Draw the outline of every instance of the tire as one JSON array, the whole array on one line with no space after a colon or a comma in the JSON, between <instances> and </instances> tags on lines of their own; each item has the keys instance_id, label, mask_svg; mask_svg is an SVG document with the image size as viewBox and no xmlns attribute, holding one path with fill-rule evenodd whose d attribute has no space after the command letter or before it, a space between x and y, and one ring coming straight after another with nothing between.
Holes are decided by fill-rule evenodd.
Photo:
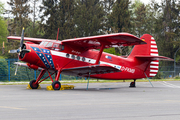
<instances>
[{"instance_id":1,"label":"tire","mask_svg":"<svg viewBox=\"0 0 180 120\"><path fill-rule=\"evenodd\" d=\"M131 82L129 87L136 87L135 84L135 82Z\"/></svg>"},{"instance_id":2,"label":"tire","mask_svg":"<svg viewBox=\"0 0 180 120\"><path fill-rule=\"evenodd\" d=\"M53 89L56 90L60 90L61 86L61 83L58 81L54 81L52 84Z\"/></svg>"},{"instance_id":3,"label":"tire","mask_svg":"<svg viewBox=\"0 0 180 120\"><path fill-rule=\"evenodd\" d=\"M39 84L35 84L36 80L31 80L29 84L32 89L37 89L39 86Z\"/></svg>"}]
</instances>

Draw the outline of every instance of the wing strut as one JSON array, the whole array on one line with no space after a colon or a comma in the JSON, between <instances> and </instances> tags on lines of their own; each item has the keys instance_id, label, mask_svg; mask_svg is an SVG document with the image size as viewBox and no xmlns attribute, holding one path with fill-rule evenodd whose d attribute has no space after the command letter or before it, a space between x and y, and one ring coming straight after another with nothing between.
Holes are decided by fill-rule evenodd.
<instances>
[{"instance_id":1,"label":"wing strut","mask_svg":"<svg viewBox=\"0 0 180 120\"><path fill-rule=\"evenodd\" d=\"M105 49L105 45L106 44L102 43L101 44L100 52L99 53L95 64L99 64L99 61L101 57L104 47Z\"/></svg>"},{"instance_id":2,"label":"wing strut","mask_svg":"<svg viewBox=\"0 0 180 120\"><path fill-rule=\"evenodd\" d=\"M148 77L145 72L144 73L152 87L155 87L153 85Z\"/></svg>"},{"instance_id":3,"label":"wing strut","mask_svg":"<svg viewBox=\"0 0 180 120\"><path fill-rule=\"evenodd\" d=\"M88 90L89 82L90 77L91 73L91 69L89 69L89 74L87 86L86 90Z\"/></svg>"},{"instance_id":4,"label":"wing strut","mask_svg":"<svg viewBox=\"0 0 180 120\"><path fill-rule=\"evenodd\" d=\"M149 78L146 74L145 72L148 66L149 66L148 64L144 72L145 75L152 87L154 87ZM150 65L150 62L149 63Z\"/></svg>"}]
</instances>

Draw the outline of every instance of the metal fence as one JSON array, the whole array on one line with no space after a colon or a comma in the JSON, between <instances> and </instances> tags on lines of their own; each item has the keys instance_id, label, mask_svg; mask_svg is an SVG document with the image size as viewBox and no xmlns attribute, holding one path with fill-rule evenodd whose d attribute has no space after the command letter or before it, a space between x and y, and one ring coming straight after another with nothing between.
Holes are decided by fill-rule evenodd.
<instances>
[{"instance_id":1,"label":"metal fence","mask_svg":"<svg viewBox=\"0 0 180 120\"><path fill-rule=\"evenodd\" d=\"M176 66L174 70L174 66L162 66L164 67L159 67L159 73L162 79L163 78L169 78L178 77L176 76L180 77L180 66Z\"/></svg>"},{"instance_id":2,"label":"metal fence","mask_svg":"<svg viewBox=\"0 0 180 120\"><path fill-rule=\"evenodd\" d=\"M37 76L39 75L40 71L31 69L24 67L18 67L17 74L16 76L15 73L16 65L13 63L19 61L16 59L0 59L0 81L24 81L36 79ZM158 73L161 78L169 78L177 76L180 76L180 66L176 66L174 70L174 66L162 66L164 67L159 67L159 73ZM73 80L82 79L86 79L86 78L70 76L65 75L61 75L60 78L60 80ZM46 73L43 77L46 78L44 77L48 76L48 73ZM52 76L54 80L55 77L56 76Z\"/></svg>"},{"instance_id":3,"label":"metal fence","mask_svg":"<svg viewBox=\"0 0 180 120\"><path fill-rule=\"evenodd\" d=\"M39 75L40 71L31 69L24 67L19 66L17 72L16 76L15 73L16 65L13 63L18 61L18 59L0 59L0 81L27 81L31 80L36 79L37 76ZM80 79L84 79L86 78L78 77L71 76L65 75L60 75L60 80L73 80ZM48 73L47 73L42 77L44 78L48 76ZM52 78L54 79L55 77L53 74Z\"/></svg>"}]
</instances>

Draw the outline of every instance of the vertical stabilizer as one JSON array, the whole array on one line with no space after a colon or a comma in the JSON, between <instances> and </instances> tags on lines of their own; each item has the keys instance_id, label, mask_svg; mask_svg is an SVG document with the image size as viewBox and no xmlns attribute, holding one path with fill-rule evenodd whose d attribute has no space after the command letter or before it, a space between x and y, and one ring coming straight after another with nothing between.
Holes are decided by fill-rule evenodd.
<instances>
[{"instance_id":1,"label":"vertical stabilizer","mask_svg":"<svg viewBox=\"0 0 180 120\"><path fill-rule=\"evenodd\" d=\"M144 55L144 57L149 56L156 57L154 56L159 56L158 54L158 50L157 45L155 40L152 36L148 34L144 34L140 39L144 40L147 44L139 45L135 45L131 53L128 58L131 58L139 55L143 57ZM159 60L149 60L149 63L146 69L145 70L146 75L149 77L153 77L157 74L159 66Z\"/></svg>"},{"instance_id":2,"label":"vertical stabilizer","mask_svg":"<svg viewBox=\"0 0 180 120\"><path fill-rule=\"evenodd\" d=\"M155 39L150 35L148 34L144 34L140 39L144 40L147 44L139 45L135 45L130 55L128 56L130 57L134 57L136 55L147 55L158 56L158 51Z\"/></svg>"}]
</instances>

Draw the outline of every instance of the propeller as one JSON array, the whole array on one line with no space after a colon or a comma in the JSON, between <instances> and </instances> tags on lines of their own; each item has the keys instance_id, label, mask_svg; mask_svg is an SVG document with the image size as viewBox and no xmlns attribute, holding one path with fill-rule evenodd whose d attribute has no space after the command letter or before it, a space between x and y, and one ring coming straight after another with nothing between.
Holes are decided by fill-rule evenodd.
<instances>
[{"instance_id":1,"label":"propeller","mask_svg":"<svg viewBox=\"0 0 180 120\"><path fill-rule=\"evenodd\" d=\"M22 59L25 55L25 54L30 52L31 50L25 48L27 47L23 44L24 38L24 27L23 27L21 36L20 45L19 49L15 50L9 50L9 53L18 53L18 54ZM15 72L15 76L16 75L18 67L18 64L17 64ZM19 56L18 58L18 63L19 61Z\"/></svg>"}]
</instances>

